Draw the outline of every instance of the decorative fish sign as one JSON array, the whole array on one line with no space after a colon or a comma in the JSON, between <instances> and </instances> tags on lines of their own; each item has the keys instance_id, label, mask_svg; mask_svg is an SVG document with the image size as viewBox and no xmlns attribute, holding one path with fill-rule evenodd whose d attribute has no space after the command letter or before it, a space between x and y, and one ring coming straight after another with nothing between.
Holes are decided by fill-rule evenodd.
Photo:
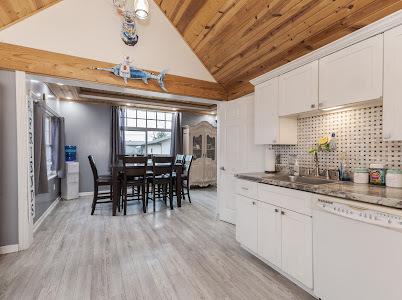
<instances>
[{"instance_id":1,"label":"decorative fish sign","mask_svg":"<svg viewBox=\"0 0 402 300\"><path fill-rule=\"evenodd\" d=\"M129 57L126 57L124 62L115 66L112 68L93 68L97 70L109 71L115 75L123 78L126 84L128 79L141 80L147 85L149 79L153 79L157 81L160 87L163 91L168 92L164 85L164 80L166 72L165 69L158 75L136 68L130 65Z\"/></svg>"}]
</instances>

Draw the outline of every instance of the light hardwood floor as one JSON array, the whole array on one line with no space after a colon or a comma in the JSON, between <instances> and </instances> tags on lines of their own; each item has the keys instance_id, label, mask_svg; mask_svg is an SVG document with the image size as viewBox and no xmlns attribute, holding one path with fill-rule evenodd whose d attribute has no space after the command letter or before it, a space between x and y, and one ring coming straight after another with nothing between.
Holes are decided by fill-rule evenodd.
<instances>
[{"instance_id":1,"label":"light hardwood floor","mask_svg":"<svg viewBox=\"0 0 402 300\"><path fill-rule=\"evenodd\" d=\"M313 298L241 248L235 240L235 229L232 225L216 220L215 213L206 207L199 204L207 190L193 190L192 195L194 200L193 204L185 203L182 208L175 208L172 212L159 204L157 213L141 214L139 204L129 205L129 215L112 217L110 205L104 205L96 211L94 216L90 216L90 198L61 202L54 212L46 219L35 235L32 247L28 251L0 256L0 299L256 299L313 299ZM213 195L214 190L209 190L209 196Z\"/></svg>"}]
</instances>

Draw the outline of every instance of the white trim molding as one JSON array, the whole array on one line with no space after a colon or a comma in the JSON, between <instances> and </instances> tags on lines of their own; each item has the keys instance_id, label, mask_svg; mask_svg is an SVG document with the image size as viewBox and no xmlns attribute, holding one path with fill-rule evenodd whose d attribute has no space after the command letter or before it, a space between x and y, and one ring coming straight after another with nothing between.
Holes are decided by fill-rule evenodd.
<instances>
[{"instance_id":1,"label":"white trim molding","mask_svg":"<svg viewBox=\"0 0 402 300\"><path fill-rule=\"evenodd\" d=\"M33 227L33 232L35 233L43 222L56 207L59 203L61 199L61 197L58 197L47 209L34 224Z\"/></svg>"},{"instance_id":2,"label":"white trim molding","mask_svg":"<svg viewBox=\"0 0 402 300\"><path fill-rule=\"evenodd\" d=\"M15 75L16 77L16 117L17 139L17 153L18 160L17 164L18 176L18 236L19 250L24 250L29 248L33 240L33 219L30 213L29 189L28 180L29 182L28 161L29 156L28 141L28 107L26 99L26 72L16 71Z\"/></svg>"},{"instance_id":3,"label":"white trim molding","mask_svg":"<svg viewBox=\"0 0 402 300\"><path fill-rule=\"evenodd\" d=\"M322 47L305 55L254 79L249 81L255 86L302 66L322 58L347 47L382 33L400 25L402 25L402 9L396 12L362 28L348 35Z\"/></svg>"},{"instance_id":4,"label":"white trim molding","mask_svg":"<svg viewBox=\"0 0 402 300\"><path fill-rule=\"evenodd\" d=\"M5 254L16 252L20 251L19 250L19 245L17 244L13 245L9 245L3 246L0 247L0 255Z\"/></svg>"},{"instance_id":5,"label":"white trim molding","mask_svg":"<svg viewBox=\"0 0 402 300\"><path fill-rule=\"evenodd\" d=\"M80 192L79 195L79 197L93 196L94 194L94 192Z\"/></svg>"}]
</instances>

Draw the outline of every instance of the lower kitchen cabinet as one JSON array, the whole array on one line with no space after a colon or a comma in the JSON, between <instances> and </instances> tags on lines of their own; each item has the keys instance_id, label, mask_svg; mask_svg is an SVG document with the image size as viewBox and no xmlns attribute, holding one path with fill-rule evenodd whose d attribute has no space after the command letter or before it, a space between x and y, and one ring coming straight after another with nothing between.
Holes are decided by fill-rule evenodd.
<instances>
[{"instance_id":1,"label":"lower kitchen cabinet","mask_svg":"<svg viewBox=\"0 0 402 300\"><path fill-rule=\"evenodd\" d=\"M281 239L281 211L278 207L262 202L258 202L258 254L263 258L269 261L278 267L281 267L281 250L282 246Z\"/></svg>"},{"instance_id":2,"label":"lower kitchen cabinet","mask_svg":"<svg viewBox=\"0 0 402 300\"><path fill-rule=\"evenodd\" d=\"M301 282L309 288L313 288L313 267L312 256L313 252L312 245L312 218L298 213L283 209L281 213L282 220L281 224L282 230L282 269L296 279Z\"/></svg>"},{"instance_id":3,"label":"lower kitchen cabinet","mask_svg":"<svg viewBox=\"0 0 402 300\"><path fill-rule=\"evenodd\" d=\"M279 190L283 193L286 193L288 198L284 198L284 194L278 194L278 187L270 187L268 192L265 185L264 193L261 193L261 187L258 183L258 196L255 195L254 186L255 183L239 180L238 186L242 187L237 190L236 199L236 238L239 243L246 248L263 259L275 266L280 270L311 290L313 289L313 265L312 218L300 203L304 201L305 193L296 191L287 190ZM287 208L278 206L278 199L284 199L284 204Z\"/></svg>"},{"instance_id":4,"label":"lower kitchen cabinet","mask_svg":"<svg viewBox=\"0 0 402 300\"><path fill-rule=\"evenodd\" d=\"M258 201L253 199L248 198L240 195L236 195L236 240L241 244L247 248L257 254L258 248Z\"/></svg>"}]
</instances>

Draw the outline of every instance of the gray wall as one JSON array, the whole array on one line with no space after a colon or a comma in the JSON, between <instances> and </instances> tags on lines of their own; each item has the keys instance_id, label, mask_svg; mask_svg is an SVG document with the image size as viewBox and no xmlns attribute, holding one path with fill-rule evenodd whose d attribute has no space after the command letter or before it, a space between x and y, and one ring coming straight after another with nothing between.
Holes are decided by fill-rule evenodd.
<instances>
[{"instance_id":1,"label":"gray wall","mask_svg":"<svg viewBox=\"0 0 402 300\"><path fill-rule=\"evenodd\" d=\"M89 192L93 191L93 178L88 159L88 155L93 154L100 175L110 173L109 167L110 161L111 121L111 109L109 105L105 104L91 104L74 102L58 101L48 101L48 105L52 107L59 115L65 118L65 123L66 145L77 145L77 158L80 163L80 183L79 192Z\"/></svg>"},{"instance_id":2,"label":"gray wall","mask_svg":"<svg viewBox=\"0 0 402 300\"><path fill-rule=\"evenodd\" d=\"M36 195L35 200L35 215L34 222L36 222L51 205L60 195L60 180L57 176L53 178L48 180L49 193Z\"/></svg>"},{"instance_id":3,"label":"gray wall","mask_svg":"<svg viewBox=\"0 0 402 300\"><path fill-rule=\"evenodd\" d=\"M18 202L17 145L16 114L16 89L15 72L4 71L0 71L0 246L18 244Z\"/></svg>"},{"instance_id":4,"label":"gray wall","mask_svg":"<svg viewBox=\"0 0 402 300\"><path fill-rule=\"evenodd\" d=\"M216 126L216 115L206 115L196 114L185 112L183 112L182 115L182 126L189 125L197 124L203 121L206 121L210 123L214 126Z\"/></svg>"}]
</instances>

